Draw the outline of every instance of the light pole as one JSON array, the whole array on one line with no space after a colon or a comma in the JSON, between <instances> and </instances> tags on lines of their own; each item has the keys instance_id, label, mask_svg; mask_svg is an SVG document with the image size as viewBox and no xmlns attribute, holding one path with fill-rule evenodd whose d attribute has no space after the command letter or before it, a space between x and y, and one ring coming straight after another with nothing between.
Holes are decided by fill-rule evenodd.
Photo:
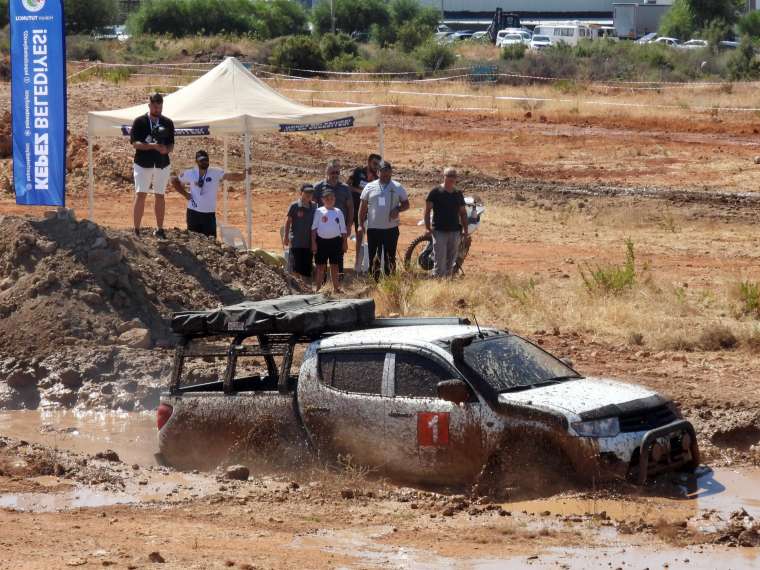
<instances>
[{"instance_id":1,"label":"light pole","mask_svg":"<svg viewBox=\"0 0 760 570\"><path fill-rule=\"evenodd\" d=\"M330 0L331 20L331 30L333 35L334 35L336 31L335 18L334 0Z\"/></svg>"}]
</instances>

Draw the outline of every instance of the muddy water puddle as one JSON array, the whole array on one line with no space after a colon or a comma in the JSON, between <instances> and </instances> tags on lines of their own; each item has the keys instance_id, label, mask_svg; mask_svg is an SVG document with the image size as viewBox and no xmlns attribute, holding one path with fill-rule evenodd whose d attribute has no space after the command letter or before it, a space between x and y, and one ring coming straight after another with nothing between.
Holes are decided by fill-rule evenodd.
<instances>
[{"instance_id":1,"label":"muddy water puddle","mask_svg":"<svg viewBox=\"0 0 760 570\"><path fill-rule=\"evenodd\" d=\"M83 411L51 411L29 410L21 411L0 412L0 435L15 438L56 448L90 455L109 449L115 450L124 463L135 463L144 466L157 464L153 455L158 451L155 413L142 413Z\"/></svg>"}]
</instances>

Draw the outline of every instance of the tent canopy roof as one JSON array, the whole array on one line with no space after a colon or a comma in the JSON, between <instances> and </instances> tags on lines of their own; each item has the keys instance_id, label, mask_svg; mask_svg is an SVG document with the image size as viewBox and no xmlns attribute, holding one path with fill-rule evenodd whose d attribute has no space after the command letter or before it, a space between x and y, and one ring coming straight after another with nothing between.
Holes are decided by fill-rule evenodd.
<instances>
[{"instance_id":1,"label":"tent canopy roof","mask_svg":"<svg viewBox=\"0 0 760 570\"><path fill-rule=\"evenodd\" d=\"M235 58L230 57L190 84L164 97L163 114L173 120L176 129L190 129L179 134L198 135L235 135L260 131L282 131L317 130L355 126L378 126L380 119L379 108L375 106L343 107L311 107L288 99L257 78ZM147 102L133 107L109 111L88 112L88 134L92 136L125 136L137 116L148 112Z\"/></svg>"}]
</instances>

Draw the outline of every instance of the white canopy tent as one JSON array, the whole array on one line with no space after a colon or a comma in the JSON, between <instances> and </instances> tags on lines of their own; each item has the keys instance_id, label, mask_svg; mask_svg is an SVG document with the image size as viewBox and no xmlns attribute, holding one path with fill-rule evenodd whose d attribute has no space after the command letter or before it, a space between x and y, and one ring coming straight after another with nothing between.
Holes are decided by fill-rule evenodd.
<instances>
[{"instance_id":1,"label":"white canopy tent","mask_svg":"<svg viewBox=\"0 0 760 570\"><path fill-rule=\"evenodd\" d=\"M379 128L379 149L382 156L384 146L382 117L377 106L343 107L311 107L288 99L257 78L235 58L227 58L204 75L185 87L164 97L163 114L174 121L176 136L220 136L224 138L224 165L226 170L228 141L229 135L243 135L246 172L251 162L250 136L258 132L301 132L353 127L375 126ZM88 218L93 220L94 196L93 141L95 137L128 137L134 118L148 111L146 103L124 109L88 112L88 151L89 173ZM246 174L245 182L248 244L252 246L252 212L250 175ZM227 222L227 188L225 183L224 194L224 221Z\"/></svg>"}]
</instances>

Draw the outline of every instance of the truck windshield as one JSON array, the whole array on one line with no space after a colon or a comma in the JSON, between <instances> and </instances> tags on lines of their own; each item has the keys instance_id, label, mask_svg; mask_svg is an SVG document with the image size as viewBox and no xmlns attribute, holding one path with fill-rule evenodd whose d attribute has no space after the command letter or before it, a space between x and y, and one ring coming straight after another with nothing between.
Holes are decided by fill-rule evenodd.
<instances>
[{"instance_id":1,"label":"truck windshield","mask_svg":"<svg viewBox=\"0 0 760 570\"><path fill-rule=\"evenodd\" d=\"M576 372L559 360L536 346L514 335L499 335L498 336L475 340L463 350L463 362L476 373L481 379L489 384L498 392L523 390L580 377Z\"/></svg>"}]
</instances>

